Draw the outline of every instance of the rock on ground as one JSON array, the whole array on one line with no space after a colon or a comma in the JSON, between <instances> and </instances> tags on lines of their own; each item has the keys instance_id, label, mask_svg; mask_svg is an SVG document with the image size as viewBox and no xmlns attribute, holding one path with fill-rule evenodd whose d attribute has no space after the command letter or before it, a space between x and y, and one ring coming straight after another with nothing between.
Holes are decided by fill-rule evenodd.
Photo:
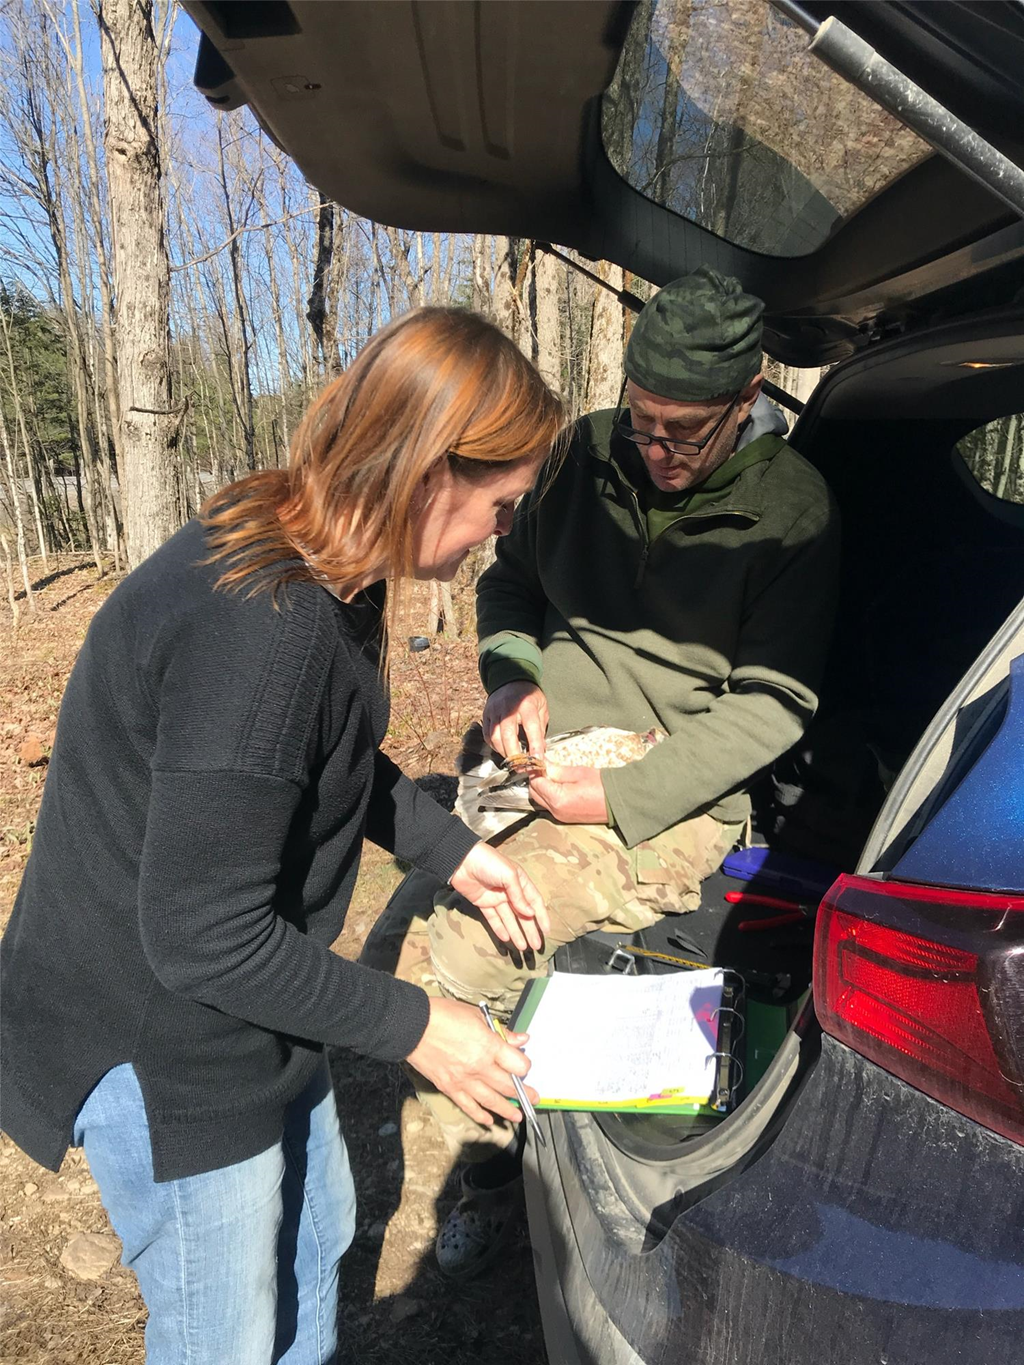
<instances>
[{"instance_id":1,"label":"rock on ground","mask_svg":"<svg viewBox=\"0 0 1024 1365\"><path fill-rule=\"evenodd\" d=\"M96 1280L102 1277L119 1258L121 1250L120 1240L111 1233L81 1233L72 1238L60 1256L61 1265L71 1274L82 1280Z\"/></svg>"}]
</instances>

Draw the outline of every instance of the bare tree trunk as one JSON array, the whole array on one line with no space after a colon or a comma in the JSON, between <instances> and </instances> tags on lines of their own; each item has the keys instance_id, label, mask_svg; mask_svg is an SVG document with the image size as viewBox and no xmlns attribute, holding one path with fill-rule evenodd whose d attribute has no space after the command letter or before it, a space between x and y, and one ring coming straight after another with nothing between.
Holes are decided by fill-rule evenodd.
<instances>
[{"instance_id":1,"label":"bare tree trunk","mask_svg":"<svg viewBox=\"0 0 1024 1365\"><path fill-rule=\"evenodd\" d=\"M1007 418L1005 431L998 427L1002 447L1001 451L1002 462L997 479L992 488L993 495L1002 500L1006 497L1011 478L1016 477L1017 467L1015 456L1015 449L1020 422L1020 415L1014 414Z\"/></svg>"},{"instance_id":2,"label":"bare tree trunk","mask_svg":"<svg viewBox=\"0 0 1024 1365\"><path fill-rule=\"evenodd\" d=\"M371 224L371 250L373 265L371 275L369 331L373 331L383 325L384 320L380 294L386 294L388 303L388 311L393 313L393 299L390 279L385 271L381 260L378 236L378 226L375 222Z\"/></svg>"},{"instance_id":3,"label":"bare tree trunk","mask_svg":"<svg viewBox=\"0 0 1024 1365\"><path fill-rule=\"evenodd\" d=\"M3 551L5 564L5 573L9 605L12 616L12 629L17 632L20 616L17 603L9 541L4 533L0 531L0 547Z\"/></svg>"},{"instance_id":4,"label":"bare tree trunk","mask_svg":"<svg viewBox=\"0 0 1024 1365\"><path fill-rule=\"evenodd\" d=\"M392 257L399 278L403 284L409 307L420 307L424 301L423 278L422 268L418 274L413 270L409 257L410 244L395 227L387 227L385 231L391 247Z\"/></svg>"},{"instance_id":5,"label":"bare tree trunk","mask_svg":"<svg viewBox=\"0 0 1024 1365\"><path fill-rule=\"evenodd\" d=\"M444 622L443 629L445 634L458 638L461 633L452 595L450 582L440 582L441 608Z\"/></svg>"},{"instance_id":6,"label":"bare tree trunk","mask_svg":"<svg viewBox=\"0 0 1024 1365\"><path fill-rule=\"evenodd\" d=\"M114 252L119 399L124 450L122 477L126 536L130 563L137 566L175 530L174 457L179 427L171 396L169 305L169 267L161 192L161 165L157 134L157 44L153 26L153 0L103 0L99 12L105 104L105 147Z\"/></svg>"},{"instance_id":7,"label":"bare tree trunk","mask_svg":"<svg viewBox=\"0 0 1024 1365\"><path fill-rule=\"evenodd\" d=\"M286 221L283 231L291 268L292 305L298 325L302 379L302 390L307 402L311 399L316 389L315 370L307 329L300 324L304 311L302 305L302 255L295 237L294 223ZM287 192L286 163L282 153L274 158L280 180L283 210L287 213L290 201Z\"/></svg>"},{"instance_id":8,"label":"bare tree trunk","mask_svg":"<svg viewBox=\"0 0 1024 1365\"><path fill-rule=\"evenodd\" d=\"M66 546L72 553L77 549L74 533L70 521L70 506L65 481L58 487L58 479L55 473L55 462L46 450L40 437L34 407L34 399L30 389L26 396L26 404L32 424L33 441L39 456L39 464L45 475L53 502L55 517L59 519ZM54 536L56 547L59 554L61 543L58 535Z\"/></svg>"},{"instance_id":9,"label":"bare tree trunk","mask_svg":"<svg viewBox=\"0 0 1024 1365\"><path fill-rule=\"evenodd\" d=\"M453 601L450 583L431 580L429 585L426 635L443 634L457 639L460 634L459 625Z\"/></svg>"},{"instance_id":10,"label":"bare tree trunk","mask_svg":"<svg viewBox=\"0 0 1024 1365\"><path fill-rule=\"evenodd\" d=\"M5 313L0 308L0 326L3 332L11 399L18 431L24 451L28 488L39 549L45 570L49 569L46 537L44 531L31 444L25 421L22 401L15 370L9 321ZM20 489L14 485L13 492L17 502ZM14 463L15 469L17 463L15 451Z\"/></svg>"},{"instance_id":11,"label":"bare tree trunk","mask_svg":"<svg viewBox=\"0 0 1024 1365\"><path fill-rule=\"evenodd\" d=\"M100 331L103 348L105 397L109 418L110 438L118 471L122 460L121 426L113 328L113 306L110 267L106 244L99 187L100 171L91 122L91 113L84 81L84 63L78 5L72 5L75 44L72 59L89 171L89 206L97 260L97 272L100 294ZM110 501L116 519L109 459L106 459L104 469ZM115 566L120 568L118 547L115 542ZM120 525L116 524L117 536L121 533Z\"/></svg>"},{"instance_id":12,"label":"bare tree trunk","mask_svg":"<svg viewBox=\"0 0 1024 1365\"><path fill-rule=\"evenodd\" d=\"M313 277L306 315L315 336L322 374L325 379L340 371L340 359L337 354L336 336L331 336L328 330L329 291L335 245L335 205L320 193L317 220L317 246Z\"/></svg>"},{"instance_id":13,"label":"bare tree trunk","mask_svg":"<svg viewBox=\"0 0 1024 1365\"><path fill-rule=\"evenodd\" d=\"M689 36L690 11L688 5L677 6L673 22L669 25L662 53L665 63L665 72L660 123L658 127L657 148L654 162L658 178L645 191L659 203L668 204L672 201L672 169L677 167L676 144L685 52ZM632 141L633 129L622 130L623 144L628 137L629 145L621 145L622 166L627 164Z\"/></svg>"},{"instance_id":14,"label":"bare tree trunk","mask_svg":"<svg viewBox=\"0 0 1024 1365\"><path fill-rule=\"evenodd\" d=\"M39 480L31 446L25 431L19 403L17 414L22 433L26 479L39 552L45 571L50 570L47 540L44 528L39 493Z\"/></svg>"},{"instance_id":15,"label":"bare tree trunk","mask_svg":"<svg viewBox=\"0 0 1024 1365\"><path fill-rule=\"evenodd\" d=\"M437 580L431 580L428 589L428 601L426 635L431 636L440 632L442 623L439 590L439 584Z\"/></svg>"},{"instance_id":16,"label":"bare tree trunk","mask_svg":"<svg viewBox=\"0 0 1024 1365\"><path fill-rule=\"evenodd\" d=\"M443 244L442 233L433 233L432 240L431 280L430 300L432 304L440 306L447 304L450 297L450 282L453 253L450 241L446 267L442 273ZM478 305L474 302L474 309Z\"/></svg>"},{"instance_id":17,"label":"bare tree trunk","mask_svg":"<svg viewBox=\"0 0 1024 1365\"><path fill-rule=\"evenodd\" d=\"M54 158L55 195L58 201L63 197L70 206L75 247L73 256L78 277L81 316L79 348L85 358L84 388L91 394L96 437L87 466L94 520L100 512L105 523L107 548L113 552L115 568L120 569L120 523L113 488L112 451L116 460L119 454L120 422L117 407L110 276L99 188L100 169L93 131L93 109L85 84L85 65L78 6L72 6L71 37L47 0L42 1L64 55L63 81L67 102L61 104L57 117L62 126L61 156ZM100 315L99 330L103 345L104 377L102 383L94 352L93 304L96 275L99 283ZM67 181L68 195L60 196L59 181ZM86 206L89 212L90 231L86 227ZM75 145L80 130L82 148ZM78 118L74 117L73 106L77 101ZM94 475L98 459L100 480Z\"/></svg>"},{"instance_id":18,"label":"bare tree trunk","mask_svg":"<svg viewBox=\"0 0 1024 1365\"><path fill-rule=\"evenodd\" d=\"M471 259L471 298L473 310L493 317L492 280L492 253L495 239L482 233L473 236Z\"/></svg>"},{"instance_id":19,"label":"bare tree trunk","mask_svg":"<svg viewBox=\"0 0 1024 1365\"><path fill-rule=\"evenodd\" d=\"M214 488L219 488L238 477L237 457L239 429L244 431L245 391L247 376L239 373L237 348L221 273L208 263L202 267L201 279L205 287L189 293L190 315L194 317L193 299L201 321L201 342L210 348L210 373L217 407L210 441L211 467ZM197 219L196 229L200 247L206 254L208 247L201 224ZM228 398L224 395L223 373L217 365L217 358L222 358L227 380ZM192 241L189 226L180 222L181 233L187 241ZM225 458L220 440L221 435L226 438L228 453ZM226 431L229 412L232 424L230 435ZM221 351L216 351L214 337L219 340Z\"/></svg>"},{"instance_id":20,"label":"bare tree trunk","mask_svg":"<svg viewBox=\"0 0 1024 1365\"><path fill-rule=\"evenodd\" d=\"M351 215L346 215L343 258L339 276L337 338L339 357L342 368L360 347L359 339L362 272L359 231Z\"/></svg>"},{"instance_id":21,"label":"bare tree trunk","mask_svg":"<svg viewBox=\"0 0 1024 1365\"><path fill-rule=\"evenodd\" d=\"M494 239L494 250L495 264L492 298L492 311L495 324L510 337L516 337L517 302L515 292L515 264L511 242L508 237L498 236Z\"/></svg>"},{"instance_id":22,"label":"bare tree trunk","mask_svg":"<svg viewBox=\"0 0 1024 1365\"><path fill-rule=\"evenodd\" d=\"M17 551L25 593L30 615L34 616L36 610L26 554L24 524L19 493L18 478L10 443L6 420L0 406L0 442L3 448L6 470L8 478L15 526Z\"/></svg>"},{"instance_id":23,"label":"bare tree trunk","mask_svg":"<svg viewBox=\"0 0 1024 1365\"><path fill-rule=\"evenodd\" d=\"M96 482L96 505L104 523L106 549L113 554L116 570L121 568L119 544L121 530L114 496L108 427L109 409L103 397L99 366L96 355L97 343L96 327L92 326L92 300L95 293L93 272L90 268L92 246L81 209L85 193L80 173L80 165L75 161L70 167L68 202L71 210L74 256L79 287L79 299L89 303L81 306L82 317L81 344L86 361L83 376L88 388L95 434L95 458L98 475Z\"/></svg>"},{"instance_id":24,"label":"bare tree trunk","mask_svg":"<svg viewBox=\"0 0 1024 1365\"><path fill-rule=\"evenodd\" d=\"M342 293L346 280L349 253L346 249L346 212L339 207L335 217L330 269L328 275L326 291L324 324L326 337L328 341L328 376L331 381L342 373L341 357L338 342L340 309Z\"/></svg>"},{"instance_id":25,"label":"bare tree trunk","mask_svg":"<svg viewBox=\"0 0 1024 1365\"><path fill-rule=\"evenodd\" d=\"M561 268L556 260L545 252L535 252L533 290L537 367L542 376L556 393L562 393L562 378L559 311L559 287L561 280Z\"/></svg>"},{"instance_id":26,"label":"bare tree trunk","mask_svg":"<svg viewBox=\"0 0 1024 1365\"><path fill-rule=\"evenodd\" d=\"M251 347L248 308L242 278L241 239L237 231L231 195L228 184L222 121L218 120L217 127L220 179L228 237L228 250L235 304L233 318L239 337L238 358L235 372L237 383L236 411L242 428L246 470L256 470L254 404L250 372L250 351Z\"/></svg>"},{"instance_id":27,"label":"bare tree trunk","mask_svg":"<svg viewBox=\"0 0 1024 1365\"><path fill-rule=\"evenodd\" d=\"M290 443L290 427L288 413L288 394L290 386L288 351L284 328L280 294L272 241L269 233L264 233L264 242L267 265L271 309L277 346L280 424L280 432L285 460L277 459L277 465L285 464Z\"/></svg>"},{"instance_id":28,"label":"bare tree trunk","mask_svg":"<svg viewBox=\"0 0 1024 1365\"><path fill-rule=\"evenodd\" d=\"M76 460L79 508L84 518L94 564L100 576L104 571L99 530L96 518L96 479L97 459L93 434L90 423L86 387L88 378L84 353L68 279L66 296L68 300L65 310L67 331L67 361L74 394L81 455L81 468Z\"/></svg>"},{"instance_id":29,"label":"bare tree trunk","mask_svg":"<svg viewBox=\"0 0 1024 1365\"><path fill-rule=\"evenodd\" d=\"M621 383L623 359L623 329L622 306L610 292L598 286L594 286L594 300L590 334L588 379L585 402L586 410L591 411L613 407L617 400ZM618 291L624 286L622 269L609 263L601 263L596 271Z\"/></svg>"},{"instance_id":30,"label":"bare tree trunk","mask_svg":"<svg viewBox=\"0 0 1024 1365\"><path fill-rule=\"evenodd\" d=\"M515 270L512 279L512 299L515 310L515 318L513 336L520 348L531 360L536 358L536 301L533 269L535 252L533 246L522 239L510 239Z\"/></svg>"}]
</instances>

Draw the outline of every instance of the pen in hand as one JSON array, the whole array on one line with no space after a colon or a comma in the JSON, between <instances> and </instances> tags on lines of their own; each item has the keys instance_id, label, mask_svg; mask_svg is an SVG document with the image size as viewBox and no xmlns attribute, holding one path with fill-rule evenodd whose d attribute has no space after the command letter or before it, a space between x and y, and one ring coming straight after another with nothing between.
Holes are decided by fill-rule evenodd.
<instances>
[{"instance_id":1,"label":"pen in hand","mask_svg":"<svg viewBox=\"0 0 1024 1365\"><path fill-rule=\"evenodd\" d=\"M535 1109L526 1094L523 1084L519 1077L514 1074L510 1073L518 1101L525 1117L540 1144L545 1147L547 1145L545 1136L539 1125ZM480 1000L479 1008L489 1029L498 1036L505 1039L504 1031L495 1020L486 1001Z\"/></svg>"}]
</instances>

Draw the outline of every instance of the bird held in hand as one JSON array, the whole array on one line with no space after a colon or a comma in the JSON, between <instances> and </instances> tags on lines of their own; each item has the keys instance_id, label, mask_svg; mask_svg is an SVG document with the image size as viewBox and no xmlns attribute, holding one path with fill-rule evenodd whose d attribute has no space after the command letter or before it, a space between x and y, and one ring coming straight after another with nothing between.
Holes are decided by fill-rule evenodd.
<instances>
[{"instance_id":1,"label":"bird held in hand","mask_svg":"<svg viewBox=\"0 0 1024 1365\"><path fill-rule=\"evenodd\" d=\"M544 757L524 753L503 757L486 742L481 726L477 723L466 733L456 767L460 782L454 810L481 839L491 838L536 812L530 800L529 783L531 778L546 776L547 761L556 767L615 768L639 760L657 743L667 736L658 728L642 734L613 727L593 726L556 735L547 739Z\"/></svg>"}]
</instances>

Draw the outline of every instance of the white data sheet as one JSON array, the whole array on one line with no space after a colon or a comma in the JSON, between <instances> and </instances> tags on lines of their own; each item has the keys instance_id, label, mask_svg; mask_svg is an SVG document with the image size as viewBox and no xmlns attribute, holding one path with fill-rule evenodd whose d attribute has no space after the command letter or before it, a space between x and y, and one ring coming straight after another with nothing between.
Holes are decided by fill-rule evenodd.
<instances>
[{"instance_id":1,"label":"white data sheet","mask_svg":"<svg viewBox=\"0 0 1024 1365\"><path fill-rule=\"evenodd\" d=\"M527 1082L549 1104L579 1101L591 1106L643 1102L659 1097L706 1103L714 1091L723 979L721 968L643 977L595 976L556 973L546 980L535 1012L523 1028L531 1036L525 1050L532 1063Z\"/></svg>"}]
</instances>

